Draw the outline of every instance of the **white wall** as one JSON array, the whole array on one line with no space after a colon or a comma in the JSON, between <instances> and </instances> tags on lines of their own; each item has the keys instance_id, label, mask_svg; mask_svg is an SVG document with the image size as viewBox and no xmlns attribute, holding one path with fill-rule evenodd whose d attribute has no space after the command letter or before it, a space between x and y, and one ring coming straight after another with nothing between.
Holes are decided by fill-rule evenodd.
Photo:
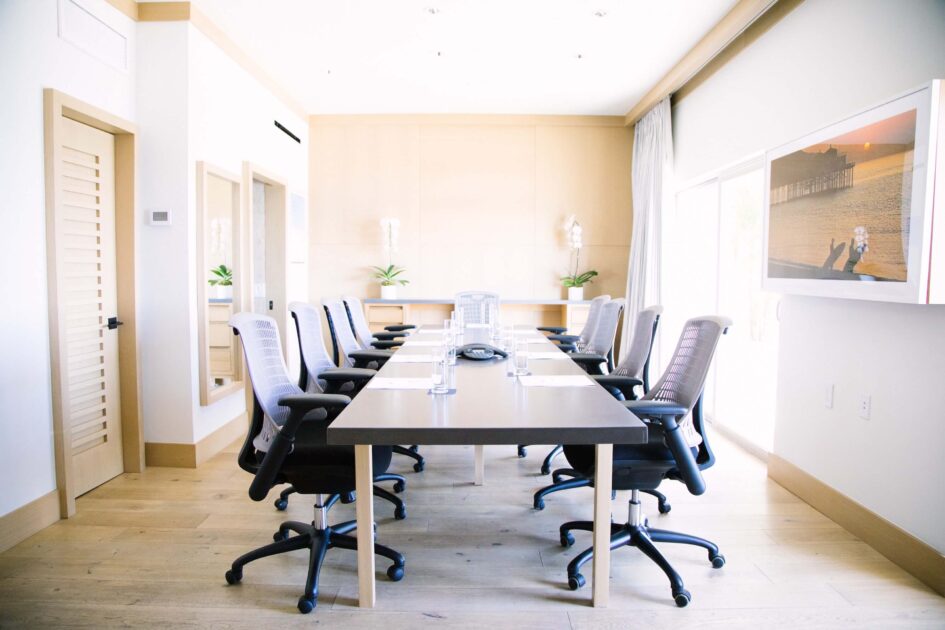
<instances>
[{"instance_id":1,"label":"white wall","mask_svg":"<svg viewBox=\"0 0 945 630\"><path fill-rule=\"evenodd\" d=\"M945 497L940 482L945 476L945 412L940 393L945 364L945 307L905 305L786 296L782 301L775 453L945 553ZM807 0L673 108L677 178L683 181L787 141L928 80L945 77L945 2L938 0L836 2L829 0ZM867 422L857 416L857 402L861 394L872 395L872 418ZM824 409L824 388L831 383L836 386L833 410Z\"/></svg>"},{"instance_id":2,"label":"white wall","mask_svg":"<svg viewBox=\"0 0 945 630\"><path fill-rule=\"evenodd\" d=\"M193 217L196 211L196 188L195 167L196 161L204 161L237 174L241 173L243 161L248 161L288 182L288 192L306 196L308 177L308 121L293 112L196 28L187 24L188 42L188 99L189 161L188 214ZM207 407L200 407L196 379L192 393L194 439L198 441L245 410L245 397L240 391ZM293 268L288 280L287 295L289 301L306 299L308 290L305 270ZM193 347L190 355L193 373L197 373L196 314L191 318ZM274 126L276 119L302 140L300 145ZM291 335L287 345L291 357L298 356L297 343ZM194 313L196 308L196 286L191 282L190 297ZM290 361L290 370L298 366L296 361ZM191 280L195 282L195 274L190 273Z\"/></svg>"},{"instance_id":3,"label":"white wall","mask_svg":"<svg viewBox=\"0 0 945 630\"><path fill-rule=\"evenodd\" d=\"M80 0L83 7L127 40L128 69L117 69L58 36L58 0L5 0L0 3L0 83L4 91L0 103L0 210L3 228L0 232L0 268L2 272L0 323L0 443L6 445L0 461L0 479L4 480L0 498L0 516L55 490L55 479L52 432L46 274L43 115L43 88L52 87L123 118L135 120L135 23L101 0Z\"/></svg>"}]
</instances>

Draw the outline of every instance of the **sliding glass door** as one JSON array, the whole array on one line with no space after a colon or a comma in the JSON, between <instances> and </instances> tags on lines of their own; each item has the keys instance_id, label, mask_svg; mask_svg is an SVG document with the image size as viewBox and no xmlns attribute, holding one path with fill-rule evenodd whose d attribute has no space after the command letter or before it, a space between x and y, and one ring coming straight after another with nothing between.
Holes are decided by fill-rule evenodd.
<instances>
[{"instance_id":1,"label":"sliding glass door","mask_svg":"<svg viewBox=\"0 0 945 630\"><path fill-rule=\"evenodd\" d=\"M725 426L741 438L770 453L773 441L778 346L777 295L761 291L763 221L763 167L757 159L682 189L676 194L676 208L664 217L662 247L663 272L662 283L665 310L661 349L662 365L672 352L683 322L692 316L716 313L730 317L735 323L722 341L715 365L706 387L705 410L714 423Z\"/></svg>"}]
</instances>

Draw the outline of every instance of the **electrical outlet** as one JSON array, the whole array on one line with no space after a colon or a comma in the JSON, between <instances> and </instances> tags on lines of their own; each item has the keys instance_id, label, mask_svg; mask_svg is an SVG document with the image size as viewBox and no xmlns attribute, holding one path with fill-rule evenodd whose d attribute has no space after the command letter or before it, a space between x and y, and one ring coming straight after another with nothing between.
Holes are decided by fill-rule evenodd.
<instances>
[{"instance_id":1,"label":"electrical outlet","mask_svg":"<svg viewBox=\"0 0 945 630\"><path fill-rule=\"evenodd\" d=\"M863 394L860 399L858 413L859 417L865 420L870 420L871 404L871 396L867 394Z\"/></svg>"},{"instance_id":2,"label":"electrical outlet","mask_svg":"<svg viewBox=\"0 0 945 630\"><path fill-rule=\"evenodd\" d=\"M833 409L834 395L834 384L828 384L825 389L825 393L824 404L825 408L829 409Z\"/></svg>"}]
</instances>

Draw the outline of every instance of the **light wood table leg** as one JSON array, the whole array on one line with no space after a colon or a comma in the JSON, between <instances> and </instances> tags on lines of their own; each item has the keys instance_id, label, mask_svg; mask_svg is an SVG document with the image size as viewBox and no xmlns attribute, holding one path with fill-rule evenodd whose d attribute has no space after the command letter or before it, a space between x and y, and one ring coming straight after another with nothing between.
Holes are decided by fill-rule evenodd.
<instances>
[{"instance_id":1,"label":"light wood table leg","mask_svg":"<svg viewBox=\"0 0 945 630\"><path fill-rule=\"evenodd\" d=\"M593 547L594 552L593 563L592 603L593 607L605 607L609 604L610 568L611 507L613 452L613 444L597 444L595 450L596 456L594 481L595 487Z\"/></svg>"},{"instance_id":2,"label":"light wood table leg","mask_svg":"<svg viewBox=\"0 0 945 630\"><path fill-rule=\"evenodd\" d=\"M356 487L357 553L359 606L365 608L373 608L376 600L375 579L373 490L372 451L371 445L355 445Z\"/></svg>"},{"instance_id":3,"label":"light wood table leg","mask_svg":"<svg viewBox=\"0 0 945 630\"><path fill-rule=\"evenodd\" d=\"M484 445L475 445L475 478L474 483L476 486L480 486L484 485Z\"/></svg>"}]
</instances>

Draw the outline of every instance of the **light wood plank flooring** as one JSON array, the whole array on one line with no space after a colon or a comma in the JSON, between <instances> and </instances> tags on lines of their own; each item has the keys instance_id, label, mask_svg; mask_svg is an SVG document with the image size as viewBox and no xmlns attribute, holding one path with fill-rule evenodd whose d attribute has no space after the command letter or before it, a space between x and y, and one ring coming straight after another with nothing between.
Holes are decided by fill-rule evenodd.
<instances>
[{"instance_id":1,"label":"light wood plank flooring","mask_svg":"<svg viewBox=\"0 0 945 630\"><path fill-rule=\"evenodd\" d=\"M287 514L275 511L271 502L253 503L246 494L250 478L235 463L236 445L195 470L151 468L142 474L125 474L79 499L77 517L51 526L0 556L0 627L267 628L323 627L400 629L421 627L566 629L652 627L945 628L945 601L878 553L768 479L760 462L717 437L718 466L707 472L708 492L692 498L679 483L663 484L674 506L670 515L658 516L654 499L644 498L652 525L701 535L718 542L729 563L721 570L710 569L704 551L686 547L662 545L694 596L688 609L675 608L665 576L636 550L620 549L613 554L611 604L605 611L589 608L590 585L575 593L566 588L567 561L591 542L589 534L576 532L577 544L567 551L558 545L557 526L566 520L591 518L593 491L581 488L551 496L543 513L531 510L531 493L550 479L537 473L547 447L531 446L527 459L517 459L514 446L486 447L486 486L474 487L472 447L423 447L428 462L425 473L413 473L409 460L396 455L392 469L407 476L408 519L395 522L390 504L375 500L379 540L407 555L407 575L401 583L390 583L384 574L388 563L378 558L378 607L370 612L356 608L355 552L331 550L322 577L318 608L308 617L295 610L308 562L304 551L248 564L241 585L227 586L222 576L235 556L267 542L282 519L310 520L311 509L305 498L293 494ZM354 519L353 506L336 506L332 521ZM626 492L614 503L615 519L626 520Z\"/></svg>"}]
</instances>

